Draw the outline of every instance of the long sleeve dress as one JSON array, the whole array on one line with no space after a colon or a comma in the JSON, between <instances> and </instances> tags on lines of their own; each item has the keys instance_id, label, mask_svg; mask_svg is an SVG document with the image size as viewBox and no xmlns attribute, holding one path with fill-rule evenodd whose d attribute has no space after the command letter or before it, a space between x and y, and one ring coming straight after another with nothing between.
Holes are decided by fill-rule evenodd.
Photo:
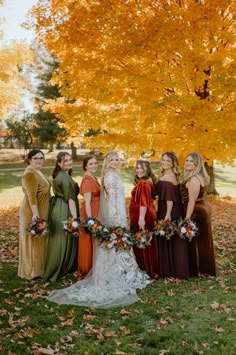
<instances>
[{"instance_id":1,"label":"long sleeve dress","mask_svg":"<svg viewBox=\"0 0 236 355\"><path fill-rule=\"evenodd\" d=\"M89 272L92 266L93 241L91 236L83 230L81 230L79 238L78 261L79 271L85 275ZM99 213L100 191L100 185L97 179L92 177L88 175L84 175L84 176L81 182L80 189L80 194L83 195L86 193L91 193L91 216L89 217L97 218ZM81 212L80 214L82 218L88 217L86 213L85 204L84 200L81 205Z\"/></svg>"},{"instance_id":2,"label":"long sleeve dress","mask_svg":"<svg viewBox=\"0 0 236 355\"><path fill-rule=\"evenodd\" d=\"M153 201L155 195L154 186L152 182L148 180L141 180L134 187L131 193L131 201L129 209L130 219L130 230L134 232L139 231L139 226L138 224L140 211L140 207L146 207L145 222L145 228L152 232L156 218L156 211L154 206ZM144 249L140 249L134 246L134 251L136 258L138 264L141 270L145 271L152 277L156 278L159 274L158 251L157 246L157 242L156 238L152 238L151 245Z\"/></svg>"},{"instance_id":3,"label":"long sleeve dress","mask_svg":"<svg viewBox=\"0 0 236 355\"><path fill-rule=\"evenodd\" d=\"M210 206L207 199L207 194L206 187L201 186L197 200L195 202L193 213L191 218L196 222L198 228L199 228L197 237L192 239L192 240L189 244L190 270L191 276L197 276L200 274L198 273L214 276L216 275L216 267L214 251L213 239L212 235L211 212ZM182 182L180 191L184 205L185 213L186 213L189 198L188 194L188 190L185 182Z\"/></svg>"},{"instance_id":4,"label":"long sleeve dress","mask_svg":"<svg viewBox=\"0 0 236 355\"><path fill-rule=\"evenodd\" d=\"M79 185L74 181L70 175L63 171L60 171L53 181L53 189L54 195L51 200L49 216L49 235L47 240L45 262L45 267L43 277L44 280L56 281L57 278L77 270L77 260L78 242L77 238L69 235L65 235L62 222L67 220L71 216L68 202L70 198L75 201L77 211L77 215L79 218L79 207L77 195L79 194Z\"/></svg>"},{"instance_id":5,"label":"long sleeve dress","mask_svg":"<svg viewBox=\"0 0 236 355\"><path fill-rule=\"evenodd\" d=\"M130 251L120 251L116 252L114 248L108 249L98 245L95 239L94 245L93 262L92 269L84 279L67 288L53 291L49 297L49 300L59 304L70 304L89 307L104 308L109 308L128 305L138 301L139 299L136 293L136 289L141 289L147 286L151 282L148 278L138 267L132 250ZM102 212L99 216L103 224L113 226L115 219L120 227L127 227L127 219L125 205L124 187L119 175L110 171L104 178L104 182L107 195L105 198L103 187L101 190L101 196ZM103 214L104 211L109 211L108 214Z\"/></svg>"},{"instance_id":6,"label":"long sleeve dress","mask_svg":"<svg viewBox=\"0 0 236 355\"><path fill-rule=\"evenodd\" d=\"M176 235L173 235L170 240L167 240L163 237L157 237L158 245L158 251L160 267L160 277L164 278L173 277L173 278L186 279L190 276L189 266L188 245L186 240L182 239ZM173 185L171 182L159 180L156 185L156 189L158 197L158 206L157 219L160 220L165 218L167 210L167 201L172 201L173 205L171 213L171 220L173 221L177 220L184 215L183 207L182 203L179 189L179 185Z\"/></svg>"},{"instance_id":7,"label":"long sleeve dress","mask_svg":"<svg viewBox=\"0 0 236 355\"><path fill-rule=\"evenodd\" d=\"M24 194L23 202L22 202L19 213L20 223L19 253L18 276L22 278L31 279L42 276L44 265L44 260L46 237L38 238L33 238L30 233L26 232L26 228L29 228L33 214L31 208L32 205L37 205L39 213L39 217L48 220L48 215L50 196L50 182L41 172L29 165L24 172L22 179L22 186Z\"/></svg>"}]
</instances>

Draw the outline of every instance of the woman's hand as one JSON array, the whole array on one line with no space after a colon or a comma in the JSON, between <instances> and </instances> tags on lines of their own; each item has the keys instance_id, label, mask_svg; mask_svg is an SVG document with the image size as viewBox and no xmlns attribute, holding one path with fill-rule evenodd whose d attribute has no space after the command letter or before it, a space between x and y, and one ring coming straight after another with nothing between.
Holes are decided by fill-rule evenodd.
<instances>
[{"instance_id":1,"label":"woman's hand","mask_svg":"<svg viewBox=\"0 0 236 355\"><path fill-rule=\"evenodd\" d=\"M143 216L139 216L138 224L140 229L144 229L145 227L145 220Z\"/></svg>"}]
</instances>

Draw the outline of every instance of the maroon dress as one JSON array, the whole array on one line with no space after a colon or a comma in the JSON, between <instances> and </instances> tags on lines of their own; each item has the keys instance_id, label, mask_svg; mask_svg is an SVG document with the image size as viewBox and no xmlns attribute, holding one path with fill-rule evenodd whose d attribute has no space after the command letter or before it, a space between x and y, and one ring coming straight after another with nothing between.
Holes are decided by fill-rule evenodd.
<instances>
[{"instance_id":1,"label":"maroon dress","mask_svg":"<svg viewBox=\"0 0 236 355\"><path fill-rule=\"evenodd\" d=\"M155 194L154 186L152 182L148 180L141 180L133 189L131 193L131 201L129 210L130 218L130 230L134 232L139 231L139 226L138 224L140 208L142 206L147 208L145 216L145 228L150 231L153 229L156 217L156 213L153 201ZM155 237L151 242L151 245L144 249L140 249L134 246L134 252L139 266L141 270L146 271L152 278L157 278L159 274L159 266L158 259L157 242Z\"/></svg>"},{"instance_id":2,"label":"maroon dress","mask_svg":"<svg viewBox=\"0 0 236 355\"><path fill-rule=\"evenodd\" d=\"M197 237L192 239L192 240L189 244L190 268L191 276L198 276L199 273L207 275L216 276L216 268L214 250L212 234L211 217L211 210L208 202L207 197L206 187L200 186L200 189L198 197L195 203L194 210L192 216L192 218L196 223L199 229L198 231L199 233ZM188 190L186 186L186 182L181 184L180 191L184 205L185 213L187 209L188 199Z\"/></svg>"},{"instance_id":3,"label":"maroon dress","mask_svg":"<svg viewBox=\"0 0 236 355\"><path fill-rule=\"evenodd\" d=\"M157 237L158 246L158 250L160 269L160 277L164 278L173 277L173 278L186 279L190 277L189 263L188 246L186 240L174 235L169 241L162 237ZM177 220L184 215L184 212L179 189L179 185L175 185L171 182L159 180L156 185L156 189L158 197L158 206L157 219L160 220L165 218L167 209L167 201L173 201L173 205L171 213L171 220L173 221Z\"/></svg>"}]
</instances>

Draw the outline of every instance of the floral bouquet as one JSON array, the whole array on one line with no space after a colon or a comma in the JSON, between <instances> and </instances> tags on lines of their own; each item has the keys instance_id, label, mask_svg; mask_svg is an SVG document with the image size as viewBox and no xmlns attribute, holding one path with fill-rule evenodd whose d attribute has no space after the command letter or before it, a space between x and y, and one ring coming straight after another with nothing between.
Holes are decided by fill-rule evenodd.
<instances>
[{"instance_id":1,"label":"floral bouquet","mask_svg":"<svg viewBox=\"0 0 236 355\"><path fill-rule=\"evenodd\" d=\"M72 218L74 217L69 217L67 220L62 222L63 226L63 229L66 235L69 235L74 237L78 237L79 231L79 225L80 227L79 220L77 219Z\"/></svg>"},{"instance_id":2,"label":"floral bouquet","mask_svg":"<svg viewBox=\"0 0 236 355\"><path fill-rule=\"evenodd\" d=\"M122 250L130 250L133 245L133 242L132 237L129 231L124 227L117 226L113 227L102 226L97 234L98 239L99 241L99 245L109 249L114 248L117 250L115 251Z\"/></svg>"},{"instance_id":3,"label":"floral bouquet","mask_svg":"<svg viewBox=\"0 0 236 355\"><path fill-rule=\"evenodd\" d=\"M81 219L81 228L82 226L85 230L85 232L90 234L95 237L96 237L96 234L99 233L99 230L102 229L102 225L100 221L95 218L89 217L85 219Z\"/></svg>"},{"instance_id":4,"label":"floral bouquet","mask_svg":"<svg viewBox=\"0 0 236 355\"><path fill-rule=\"evenodd\" d=\"M146 230L141 230L137 232L132 234L132 235L134 239L134 245L138 248L143 249L147 247L148 246L150 246L152 238L152 233L150 231Z\"/></svg>"},{"instance_id":5,"label":"floral bouquet","mask_svg":"<svg viewBox=\"0 0 236 355\"><path fill-rule=\"evenodd\" d=\"M196 224L192 219L188 218L189 219L180 219L178 225L177 230L178 236L184 239L188 239L190 243L190 241L198 234L198 228Z\"/></svg>"},{"instance_id":6,"label":"floral bouquet","mask_svg":"<svg viewBox=\"0 0 236 355\"><path fill-rule=\"evenodd\" d=\"M154 235L164 237L168 240L170 240L172 236L176 233L176 223L170 220L159 220L155 223L154 227L153 232Z\"/></svg>"},{"instance_id":7,"label":"floral bouquet","mask_svg":"<svg viewBox=\"0 0 236 355\"><path fill-rule=\"evenodd\" d=\"M39 218L37 218L31 221L33 222L31 223L29 228L27 228L27 232L30 232L33 237L42 237L47 235L48 233L48 223L46 220Z\"/></svg>"}]
</instances>

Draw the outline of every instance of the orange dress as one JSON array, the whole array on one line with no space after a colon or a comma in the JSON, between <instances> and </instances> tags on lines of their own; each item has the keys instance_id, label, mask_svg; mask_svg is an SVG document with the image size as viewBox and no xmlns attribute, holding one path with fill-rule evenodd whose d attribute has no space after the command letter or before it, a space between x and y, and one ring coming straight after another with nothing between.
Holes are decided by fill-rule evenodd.
<instances>
[{"instance_id":1,"label":"orange dress","mask_svg":"<svg viewBox=\"0 0 236 355\"><path fill-rule=\"evenodd\" d=\"M79 237L78 263L79 268L79 272L85 275L89 272L92 266L93 244L92 237L83 230L82 230ZM84 176L81 182L80 189L80 194L83 195L86 193L91 193L91 213L93 218L97 218L99 210L100 196L100 185L97 179L92 177L88 175L84 175ZM81 211L80 215L83 219L87 217L85 206L85 200L81 204Z\"/></svg>"}]
</instances>

